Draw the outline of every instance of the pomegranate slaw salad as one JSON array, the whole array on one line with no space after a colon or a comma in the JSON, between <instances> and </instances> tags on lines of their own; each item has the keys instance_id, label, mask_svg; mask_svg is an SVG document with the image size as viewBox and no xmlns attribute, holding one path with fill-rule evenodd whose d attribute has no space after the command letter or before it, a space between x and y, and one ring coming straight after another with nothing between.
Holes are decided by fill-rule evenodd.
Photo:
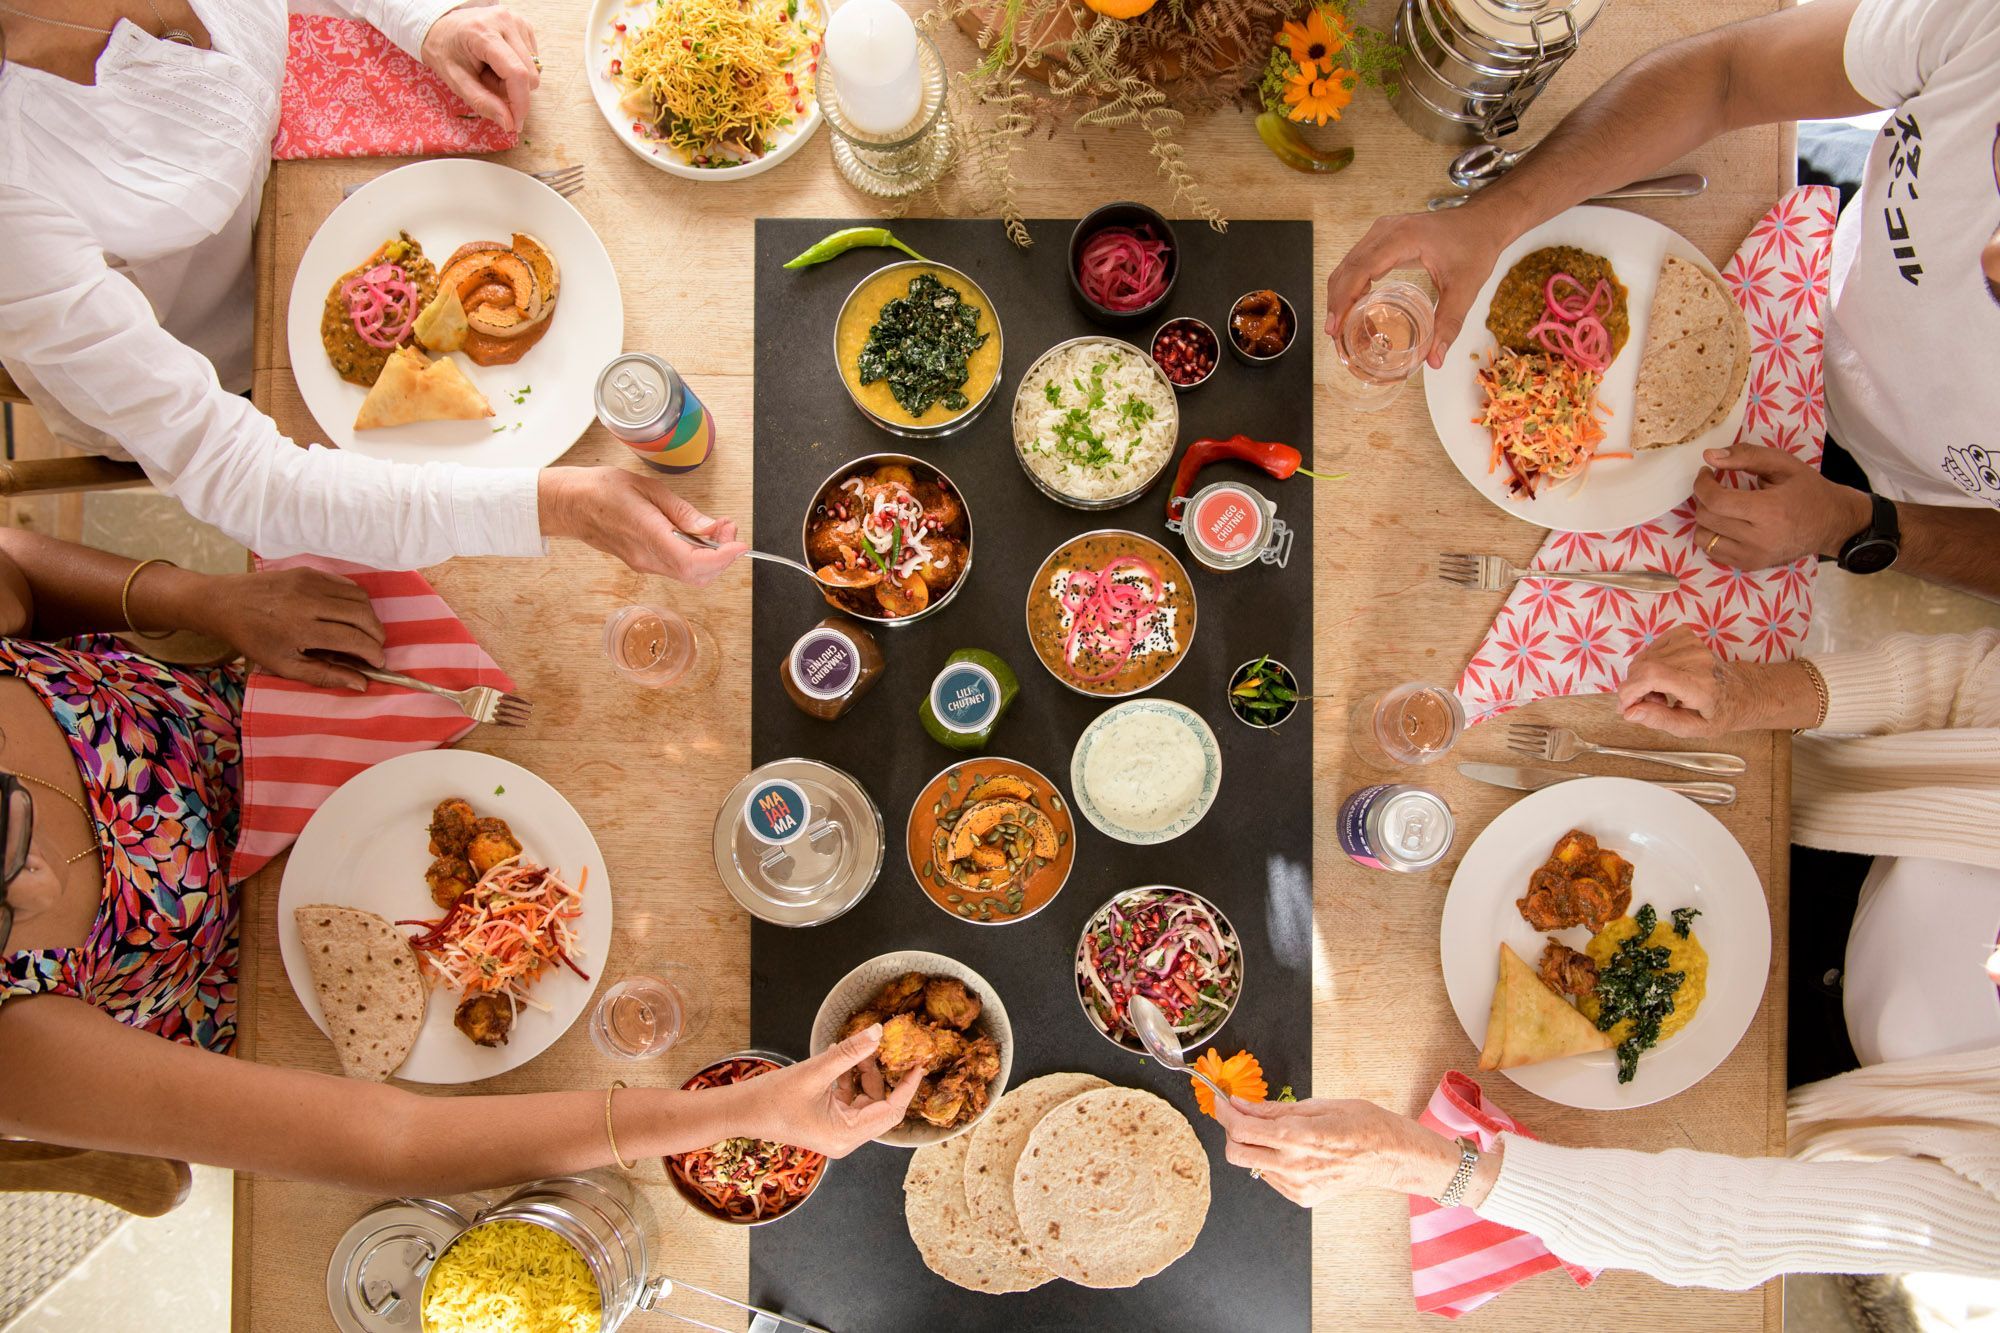
<instances>
[{"instance_id":1,"label":"pomegranate slaw salad","mask_svg":"<svg viewBox=\"0 0 2000 1333\"><path fill-rule=\"evenodd\" d=\"M1183 1045L1203 1039L1220 1027L1233 1008L1241 989L1242 963L1239 942L1227 920L1200 896L1177 889L1145 888L1118 895L1098 910L1080 941L1076 959L1076 982L1086 1013L1103 1034L1131 1050L1141 1049L1126 1010L1133 995L1144 995L1160 1006Z\"/></svg>"}]
</instances>

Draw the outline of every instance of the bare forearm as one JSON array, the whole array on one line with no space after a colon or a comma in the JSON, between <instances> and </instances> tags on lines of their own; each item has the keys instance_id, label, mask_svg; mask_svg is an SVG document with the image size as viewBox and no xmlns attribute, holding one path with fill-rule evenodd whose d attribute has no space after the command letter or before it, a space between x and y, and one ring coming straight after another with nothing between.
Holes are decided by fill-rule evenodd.
<instances>
[{"instance_id":1,"label":"bare forearm","mask_svg":"<svg viewBox=\"0 0 2000 1333\"><path fill-rule=\"evenodd\" d=\"M0 552L17 567L32 593L33 620L26 632L37 638L54 639L89 633L135 628L149 631L203 627L204 591L211 580L205 575L163 564L150 565L133 581L129 602L135 624L128 627L121 603L125 582L139 562L37 533L5 528L0 531Z\"/></svg>"},{"instance_id":2,"label":"bare forearm","mask_svg":"<svg viewBox=\"0 0 2000 1333\"><path fill-rule=\"evenodd\" d=\"M1824 1L1702 33L1665 45L1632 62L1564 118L1509 175L1480 193L1480 206L1503 216L1514 235L1589 197L1656 173L1721 133L1753 124L1852 115L1871 109L1846 80L1842 46L1856 0Z\"/></svg>"},{"instance_id":3,"label":"bare forearm","mask_svg":"<svg viewBox=\"0 0 2000 1333\"><path fill-rule=\"evenodd\" d=\"M1901 534L1901 547L1894 570L1992 600L2000 600L2000 508L1917 505L1898 503L1897 513Z\"/></svg>"},{"instance_id":4,"label":"bare forearm","mask_svg":"<svg viewBox=\"0 0 2000 1333\"><path fill-rule=\"evenodd\" d=\"M239 1170L381 1192L455 1192L610 1165L604 1089L509 1096L443 1097L304 1071L268 1067L181 1046L123 1026L76 1000L38 996L0 1006L0 1056L11 1069L46 1071L52 1076L13 1080L0 1089L0 1130L48 1142L202 1162ZM697 1148L735 1134L765 1132L754 1103L733 1089L699 1093L633 1087L614 1094L617 1147L628 1162Z\"/></svg>"}]
</instances>

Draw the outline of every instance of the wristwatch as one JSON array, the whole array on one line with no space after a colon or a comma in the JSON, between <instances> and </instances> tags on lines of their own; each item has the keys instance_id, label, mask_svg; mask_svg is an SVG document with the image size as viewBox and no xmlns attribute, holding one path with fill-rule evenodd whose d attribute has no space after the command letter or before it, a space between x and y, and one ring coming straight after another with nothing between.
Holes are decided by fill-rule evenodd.
<instances>
[{"instance_id":1,"label":"wristwatch","mask_svg":"<svg viewBox=\"0 0 2000 1333\"><path fill-rule=\"evenodd\" d=\"M1838 567L1855 574L1871 574L1887 570L1894 564L1900 553L1900 527L1895 504L1879 495L1871 495L1871 518L1868 526L1848 539L1842 546L1837 557Z\"/></svg>"},{"instance_id":2,"label":"wristwatch","mask_svg":"<svg viewBox=\"0 0 2000 1333\"><path fill-rule=\"evenodd\" d=\"M1433 1200L1443 1207L1457 1207L1462 1198L1480 1159L1480 1153L1476 1143L1462 1135L1454 1140L1461 1153L1460 1161L1454 1176L1443 1192Z\"/></svg>"}]
</instances>

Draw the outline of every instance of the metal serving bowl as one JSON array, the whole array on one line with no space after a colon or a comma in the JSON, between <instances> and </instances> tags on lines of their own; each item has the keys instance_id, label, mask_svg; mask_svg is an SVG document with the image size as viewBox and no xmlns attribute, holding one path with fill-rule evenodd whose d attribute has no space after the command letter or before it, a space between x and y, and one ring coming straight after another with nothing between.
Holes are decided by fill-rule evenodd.
<instances>
[{"instance_id":1,"label":"metal serving bowl","mask_svg":"<svg viewBox=\"0 0 2000 1333\"><path fill-rule=\"evenodd\" d=\"M885 452L866 455L843 464L832 472L816 489L802 519L801 534L801 557L809 566L813 563L807 550L809 531L814 516L839 483L858 473L871 472L879 465L896 464L909 468L921 480L933 478L956 495L965 514L966 536L966 558L958 579L948 590L937 596L922 609L908 616L896 617L857 611L829 602L839 610L867 624L891 627L911 624L939 611L956 597L969 577L975 553L973 517L966 492L934 464L904 453Z\"/></svg>"},{"instance_id":2,"label":"metal serving bowl","mask_svg":"<svg viewBox=\"0 0 2000 1333\"><path fill-rule=\"evenodd\" d=\"M1299 705L1296 699L1272 721L1257 721L1247 716L1235 706L1233 690L1242 682L1249 670L1261 661L1269 668L1274 669L1282 684L1298 693L1298 680L1288 665L1278 659L1269 657L1246 660L1232 672L1225 685L1225 703L1231 715L1240 723L1252 729L1275 730L1296 715Z\"/></svg>"},{"instance_id":3,"label":"metal serving bowl","mask_svg":"<svg viewBox=\"0 0 2000 1333\"><path fill-rule=\"evenodd\" d=\"M1032 363L1017 385L1014 413L1016 420L1010 423L1017 460L1033 485L1045 495L1063 505L1080 510L1097 511L1115 508L1132 502L1145 493L1173 461L1177 451L1180 421L1177 392L1172 382L1153 359L1150 350L1108 335L1092 334L1063 341L1047 349ZM1038 476L1030 466L1024 451L1018 420L1025 388L1045 362L1067 350L1084 344L1109 344L1135 354L1151 371L1160 384L1168 390L1169 414L1166 419L1174 441L1157 467L1134 487L1118 495L1102 499L1085 499L1062 492Z\"/></svg>"},{"instance_id":4,"label":"metal serving bowl","mask_svg":"<svg viewBox=\"0 0 2000 1333\"><path fill-rule=\"evenodd\" d=\"M1220 336L1227 349L1240 363L1251 366L1261 366L1271 364L1288 353L1299 341L1302 330L1294 305L1281 293L1277 293L1281 306L1291 320L1292 332L1288 341L1278 352L1268 356L1260 356L1245 351L1237 341L1232 328L1234 314L1238 305L1255 291L1271 290L1275 292L1275 288L1259 288L1242 294L1232 302Z\"/></svg>"},{"instance_id":5,"label":"metal serving bowl","mask_svg":"<svg viewBox=\"0 0 2000 1333\"><path fill-rule=\"evenodd\" d=\"M1081 972L1085 943L1112 906L1142 892L1179 892L1197 900L1219 921L1235 947L1239 975L1236 993L1220 1018L1204 1032L1182 1040L1184 1054L1213 1039L1226 1024L1241 1000L1247 981L1247 972L1240 938L1226 915L1205 896L1172 885L1154 884L1134 887L1113 896L1092 913L1078 939L1074 954L1071 984L1087 1022L1092 1029L1121 1049L1141 1055L1147 1054L1136 1035L1116 1035L1102 1026L1083 994Z\"/></svg>"},{"instance_id":6,"label":"metal serving bowl","mask_svg":"<svg viewBox=\"0 0 2000 1333\"><path fill-rule=\"evenodd\" d=\"M684 1183L670 1167L666 1171L667 1179L692 1211L701 1216L731 1227L753 1227L766 1225L792 1216L802 1209L817 1192L833 1163L830 1158L822 1167L810 1188L781 1212L760 1219L741 1219L729 1217L716 1210L707 1200ZM764 1060L780 1068L796 1063L793 1058L774 1051L759 1049L746 1049L713 1061L691 1076L683 1085L684 1090L691 1087L702 1076L729 1062L748 1059Z\"/></svg>"},{"instance_id":7,"label":"metal serving bowl","mask_svg":"<svg viewBox=\"0 0 2000 1333\"><path fill-rule=\"evenodd\" d=\"M832 347L837 377L855 406L873 424L893 434L906 438L922 440L943 438L967 428L995 398L1004 377L1004 341L1000 313L979 284L962 270L934 261L905 260L879 268L862 279L845 298L834 326ZM885 273L900 270L914 272L920 269L934 270L964 285L991 318L993 326L992 338L1001 363L992 383L960 413L933 424L917 425L889 420L869 407L849 379L840 355L840 332L861 290Z\"/></svg>"}]
</instances>

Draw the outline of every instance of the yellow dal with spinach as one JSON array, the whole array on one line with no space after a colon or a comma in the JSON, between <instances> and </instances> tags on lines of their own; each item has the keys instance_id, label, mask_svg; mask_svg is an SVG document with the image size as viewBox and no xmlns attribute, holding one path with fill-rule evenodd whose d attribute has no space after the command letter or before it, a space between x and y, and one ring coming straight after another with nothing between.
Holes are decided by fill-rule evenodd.
<instances>
[{"instance_id":1,"label":"yellow dal with spinach","mask_svg":"<svg viewBox=\"0 0 2000 1333\"><path fill-rule=\"evenodd\" d=\"M503 1220L482 1223L457 1236L435 1263L424 1283L421 1311L422 1333L600 1333L601 1299L597 1284L581 1253L560 1235L531 1223Z\"/></svg>"},{"instance_id":2,"label":"yellow dal with spinach","mask_svg":"<svg viewBox=\"0 0 2000 1333\"><path fill-rule=\"evenodd\" d=\"M882 419L902 425L936 426L950 421L980 403L999 376L1003 348L992 305L983 290L956 272L934 265L913 262L889 266L864 281L843 307L836 330L836 358L847 387L867 409ZM862 384L860 361L871 334L889 303L909 297L911 281L925 274L957 293L962 302L979 310L975 331L987 337L966 359L966 378L955 387L967 399L966 407L954 410L937 401L918 415L906 410L884 378Z\"/></svg>"},{"instance_id":3,"label":"yellow dal with spinach","mask_svg":"<svg viewBox=\"0 0 2000 1333\"><path fill-rule=\"evenodd\" d=\"M1661 1020L1658 1038L1662 1042L1687 1026L1704 998L1708 955L1691 928L1684 939L1666 918L1660 918L1644 944L1668 950L1668 970L1683 972L1685 979L1673 998L1673 1010ZM1631 915L1614 920L1590 940L1584 952L1603 970L1608 967L1621 944L1638 934L1639 924ZM1594 992L1578 1001L1580 1010L1595 1022L1600 1014L1600 999ZM1626 1019L1615 1023L1608 1034L1616 1042L1622 1042L1632 1035L1632 1020Z\"/></svg>"}]
</instances>

